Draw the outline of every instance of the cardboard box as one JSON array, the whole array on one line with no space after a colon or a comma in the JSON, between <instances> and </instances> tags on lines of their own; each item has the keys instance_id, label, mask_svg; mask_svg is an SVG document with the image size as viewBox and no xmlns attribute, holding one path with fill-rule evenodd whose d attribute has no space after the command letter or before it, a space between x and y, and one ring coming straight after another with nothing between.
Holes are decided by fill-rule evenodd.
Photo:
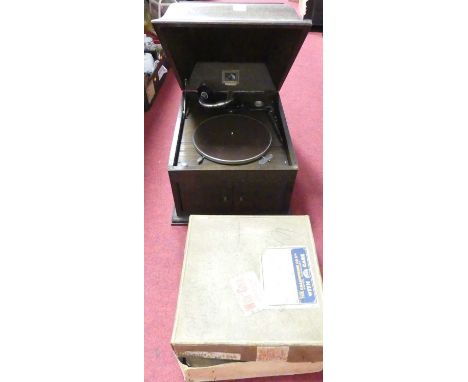
<instances>
[{"instance_id":1,"label":"cardboard box","mask_svg":"<svg viewBox=\"0 0 468 382\"><path fill-rule=\"evenodd\" d=\"M322 370L322 282L310 224L308 216L239 216L191 215L189 224L175 321L171 343L186 381L214 381L265 376L298 374L316 372Z\"/></svg>"}]
</instances>

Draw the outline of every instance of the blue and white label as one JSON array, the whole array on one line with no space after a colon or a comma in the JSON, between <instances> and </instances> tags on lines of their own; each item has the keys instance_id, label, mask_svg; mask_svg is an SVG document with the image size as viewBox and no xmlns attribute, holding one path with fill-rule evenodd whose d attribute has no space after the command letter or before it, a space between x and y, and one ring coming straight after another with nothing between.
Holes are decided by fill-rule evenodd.
<instances>
[{"instance_id":1,"label":"blue and white label","mask_svg":"<svg viewBox=\"0 0 468 382\"><path fill-rule=\"evenodd\" d=\"M282 307L289 306L294 307L305 306L314 306L317 302L317 294L314 282L314 269L311 263L308 251L305 246L295 246L293 247L269 248L264 252L262 259L262 271L264 302L265 307Z\"/></svg>"},{"instance_id":2,"label":"blue and white label","mask_svg":"<svg viewBox=\"0 0 468 382\"><path fill-rule=\"evenodd\" d=\"M296 285L299 303L316 303L316 296L314 288L312 271L308 255L307 254L306 248L303 247L299 248L291 248L291 254L294 270L296 282Z\"/></svg>"}]
</instances>

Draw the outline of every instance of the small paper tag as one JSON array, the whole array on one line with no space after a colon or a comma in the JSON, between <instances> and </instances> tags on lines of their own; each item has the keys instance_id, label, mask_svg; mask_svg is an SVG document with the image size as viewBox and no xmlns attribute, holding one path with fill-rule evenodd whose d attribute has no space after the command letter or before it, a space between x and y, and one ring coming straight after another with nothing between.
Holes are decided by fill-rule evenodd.
<instances>
[{"instance_id":1,"label":"small paper tag","mask_svg":"<svg viewBox=\"0 0 468 382\"><path fill-rule=\"evenodd\" d=\"M231 286L237 297L238 302L244 314L249 315L262 309L263 303L263 296L261 287L256 274L253 272L247 272L231 280Z\"/></svg>"},{"instance_id":2,"label":"small paper tag","mask_svg":"<svg viewBox=\"0 0 468 382\"><path fill-rule=\"evenodd\" d=\"M214 352L199 351L187 351L180 353L179 356L188 356L212 359L231 360L239 360L241 359L241 355L237 353Z\"/></svg>"},{"instance_id":3,"label":"small paper tag","mask_svg":"<svg viewBox=\"0 0 468 382\"><path fill-rule=\"evenodd\" d=\"M289 348L288 346L277 346L275 347L257 347L257 361L287 361L288 358Z\"/></svg>"}]
</instances>

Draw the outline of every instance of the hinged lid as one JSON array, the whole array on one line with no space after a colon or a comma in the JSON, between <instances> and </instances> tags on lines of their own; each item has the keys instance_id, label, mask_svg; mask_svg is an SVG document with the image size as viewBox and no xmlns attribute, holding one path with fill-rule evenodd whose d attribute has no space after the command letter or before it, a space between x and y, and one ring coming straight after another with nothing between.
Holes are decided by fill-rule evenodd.
<instances>
[{"instance_id":1,"label":"hinged lid","mask_svg":"<svg viewBox=\"0 0 468 382\"><path fill-rule=\"evenodd\" d=\"M170 5L164 17L152 21L165 51L175 71L180 87L184 88L184 79L189 79L197 62L212 62L261 63L265 64L276 89L280 89L311 26L311 20L301 20L293 8L285 4L243 4L192 2L183 2Z\"/></svg>"}]
</instances>

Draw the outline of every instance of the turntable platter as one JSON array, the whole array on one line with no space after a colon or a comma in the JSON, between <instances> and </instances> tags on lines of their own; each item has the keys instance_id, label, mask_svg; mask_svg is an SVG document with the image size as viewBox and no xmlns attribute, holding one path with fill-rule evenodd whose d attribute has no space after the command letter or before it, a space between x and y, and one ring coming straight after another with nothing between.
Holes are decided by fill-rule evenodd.
<instances>
[{"instance_id":1,"label":"turntable platter","mask_svg":"<svg viewBox=\"0 0 468 382\"><path fill-rule=\"evenodd\" d=\"M242 164L251 162L261 157L269 148L272 141L272 137L268 128L261 122L249 116L232 114L213 116L205 120L199 125L195 131L193 138L193 142L196 149L201 155L215 162L225 164Z\"/></svg>"}]
</instances>

